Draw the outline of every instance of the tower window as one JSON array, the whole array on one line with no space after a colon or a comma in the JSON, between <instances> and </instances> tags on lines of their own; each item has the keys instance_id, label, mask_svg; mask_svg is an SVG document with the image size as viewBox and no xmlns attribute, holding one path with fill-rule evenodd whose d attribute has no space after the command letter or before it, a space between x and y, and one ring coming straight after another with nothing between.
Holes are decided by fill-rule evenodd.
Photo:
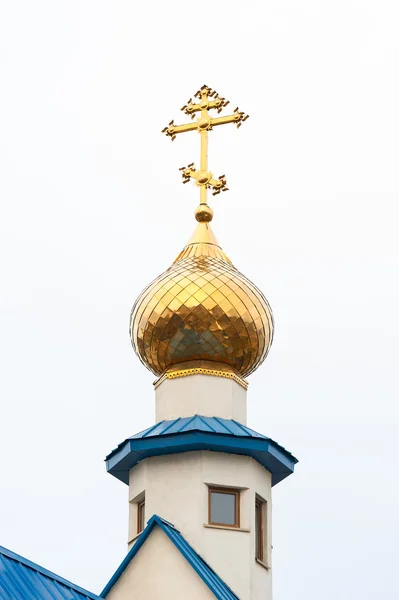
<instances>
[{"instance_id":1,"label":"tower window","mask_svg":"<svg viewBox=\"0 0 399 600\"><path fill-rule=\"evenodd\" d=\"M208 520L210 524L234 527L240 527L240 490L224 488L209 487Z\"/></svg>"},{"instance_id":2,"label":"tower window","mask_svg":"<svg viewBox=\"0 0 399 600\"><path fill-rule=\"evenodd\" d=\"M144 529L145 525L145 499L144 499L137 503L137 534L141 533Z\"/></svg>"},{"instance_id":3,"label":"tower window","mask_svg":"<svg viewBox=\"0 0 399 600\"><path fill-rule=\"evenodd\" d=\"M260 498L256 497L255 502L255 557L258 561L264 562L265 554L265 545L266 508L267 504L263 501Z\"/></svg>"}]
</instances>

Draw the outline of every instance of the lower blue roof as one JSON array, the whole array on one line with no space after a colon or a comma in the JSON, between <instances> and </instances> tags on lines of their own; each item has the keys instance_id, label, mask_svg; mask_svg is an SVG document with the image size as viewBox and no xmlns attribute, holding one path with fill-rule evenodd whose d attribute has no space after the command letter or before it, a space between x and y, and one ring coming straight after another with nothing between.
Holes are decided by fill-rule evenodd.
<instances>
[{"instance_id":1,"label":"lower blue roof","mask_svg":"<svg viewBox=\"0 0 399 600\"><path fill-rule=\"evenodd\" d=\"M0 600L101 600L98 596L76 585L17 554L5 548L0 546Z\"/></svg>"},{"instance_id":2,"label":"lower blue roof","mask_svg":"<svg viewBox=\"0 0 399 600\"><path fill-rule=\"evenodd\" d=\"M130 563L134 558L151 533L155 526L160 527L179 551L211 591L218 600L239 600L239 598L210 566L194 549L187 541L181 533L175 528L173 524L154 514L149 521L146 527L104 589L101 594L101 598L106 598L112 588L117 582Z\"/></svg>"},{"instance_id":3,"label":"lower blue roof","mask_svg":"<svg viewBox=\"0 0 399 600\"><path fill-rule=\"evenodd\" d=\"M149 457L190 451L205 450L250 456L256 460L272 474L272 485L276 484L293 472L297 459L289 452L272 439L254 431L234 420L196 415L190 417L164 420L149 428L127 439L123 442L106 457L106 470L124 483L129 484L129 471L140 461Z\"/></svg>"}]
</instances>

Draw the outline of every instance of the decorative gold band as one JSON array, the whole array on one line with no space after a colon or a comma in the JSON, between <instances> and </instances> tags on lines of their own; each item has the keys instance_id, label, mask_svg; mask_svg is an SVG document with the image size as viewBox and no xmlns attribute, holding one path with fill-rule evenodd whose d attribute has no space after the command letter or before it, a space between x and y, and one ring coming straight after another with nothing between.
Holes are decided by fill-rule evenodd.
<instances>
[{"instance_id":1,"label":"decorative gold band","mask_svg":"<svg viewBox=\"0 0 399 600\"><path fill-rule=\"evenodd\" d=\"M246 389L248 388L248 382L228 368L224 365L215 364L215 368L210 361L198 361L199 364L195 364L188 362L185 367L183 363L175 366L169 369L153 382L155 389L166 379L172 379L199 374L220 377L231 379Z\"/></svg>"}]
</instances>

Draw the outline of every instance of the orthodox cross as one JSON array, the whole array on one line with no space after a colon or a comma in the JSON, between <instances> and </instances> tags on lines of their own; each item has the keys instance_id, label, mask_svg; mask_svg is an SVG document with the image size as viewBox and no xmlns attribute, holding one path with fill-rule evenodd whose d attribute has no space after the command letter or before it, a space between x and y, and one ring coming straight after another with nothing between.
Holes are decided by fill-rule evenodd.
<instances>
[{"instance_id":1,"label":"orthodox cross","mask_svg":"<svg viewBox=\"0 0 399 600\"><path fill-rule=\"evenodd\" d=\"M224 98L219 96L214 90L205 85L193 96L199 100L197 104L190 98L187 103L180 109L194 121L196 113L200 113L199 117L192 123L181 125L176 125L173 120L161 131L173 141L178 134L196 130L200 133L201 139L200 162L200 170L196 169L193 163L181 168L183 183L187 183L190 179L194 179L196 183L200 188L200 205L207 205L207 189L211 189L214 196L215 195L228 190L225 176L221 175L218 179L214 178L212 173L208 169L208 158L207 154L208 146L208 133L213 127L230 123L235 123L238 129L248 117L244 112L239 111L238 106L231 115L218 117L213 117L209 114L209 110L215 109L218 114L230 103Z\"/></svg>"}]
</instances>

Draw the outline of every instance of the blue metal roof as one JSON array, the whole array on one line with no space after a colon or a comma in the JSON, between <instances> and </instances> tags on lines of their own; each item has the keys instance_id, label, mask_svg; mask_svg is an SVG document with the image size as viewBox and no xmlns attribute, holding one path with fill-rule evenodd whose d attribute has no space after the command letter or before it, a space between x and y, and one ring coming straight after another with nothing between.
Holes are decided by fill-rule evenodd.
<instances>
[{"instance_id":1,"label":"blue metal roof","mask_svg":"<svg viewBox=\"0 0 399 600\"><path fill-rule=\"evenodd\" d=\"M151 456L156 456L198 450L208 450L250 456L256 460L272 474L272 485L276 484L293 472L297 459L289 452L270 438L258 433L234 420L196 415L189 417L162 421L151 427L127 439L123 442L106 457L107 471L128 485L128 472L140 461Z\"/></svg>"},{"instance_id":2,"label":"blue metal roof","mask_svg":"<svg viewBox=\"0 0 399 600\"><path fill-rule=\"evenodd\" d=\"M160 527L212 592L218 600L239 600L238 596L234 593L220 577L193 548L176 528L169 522L156 515L153 515L142 533L104 589L101 594L101 598L105 598L148 538L155 526Z\"/></svg>"},{"instance_id":3,"label":"blue metal roof","mask_svg":"<svg viewBox=\"0 0 399 600\"><path fill-rule=\"evenodd\" d=\"M216 417L207 417L195 415L191 417L179 418L172 420L164 420L145 430L128 438L131 439L150 437L161 435L169 435L175 433L181 433L194 430L231 435L261 438L266 439L270 439L263 435L254 431L248 427L241 424L238 421Z\"/></svg>"},{"instance_id":4,"label":"blue metal roof","mask_svg":"<svg viewBox=\"0 0 399 600\"><path fill-rule=\"evenodd\" d=\"M0 600L101 600L98 595L93 594L34 563L19 555L5 548L0 546Z\"/></svg>"}]
</instances>

